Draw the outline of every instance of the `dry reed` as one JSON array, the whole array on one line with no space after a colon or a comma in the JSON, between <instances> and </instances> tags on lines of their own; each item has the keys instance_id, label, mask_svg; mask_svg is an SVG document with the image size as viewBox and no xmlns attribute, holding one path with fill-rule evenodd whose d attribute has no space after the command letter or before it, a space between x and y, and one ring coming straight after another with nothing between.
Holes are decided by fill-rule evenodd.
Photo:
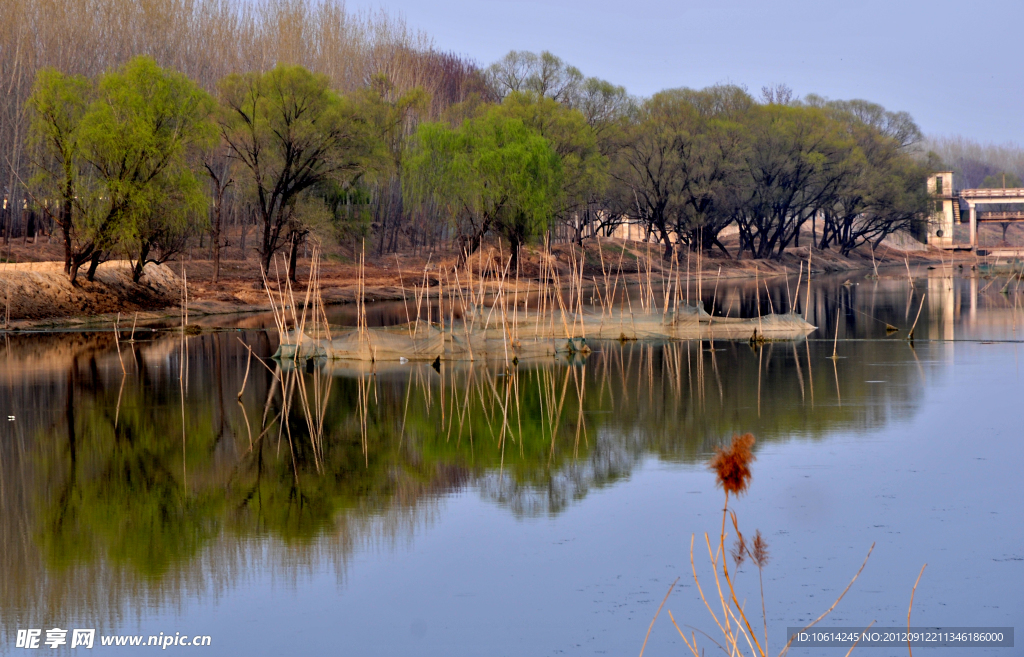
<instances>
[{"instance_id":1,"label":"dry reed","mask_svg":"<svg viewBox=\"0 0 1024 657\"><path fill-rule=\"evenodd\" d=\"M753 540L748 542L741 533L737 516L729 507L729 495L737 496L747 491L752 477L750 465L755 458L752 450L755 440L751 434L734 436L728 447L718 448L708 467L715 472L717 485L723 489L725 497L721 526L716 547L712 544L711 537L705 532L704 540L712 570L714 587L707 595L697 572L694 550L695 535L691 536L690 557L692 576L700 599L722 636L721 644L709 635L701 632L710 641L729 656L749 654L753 657L768 657L768 631L762 572L769 562L768 544L758 529ZM749 557L758 569L762 613L761 636L756 633L743 603L737 593L733 575L728 566L727 555L731 555L738 568ZM845 596L863 571L874 549L873 543L860 567L843 590L826 610L803 627L801 631L810 629L831 613ZM700 657L706 653L698 644L697 631L692 631L688 637L679 625L670 609L667 609L671 622L693 656ZM640 653L642 657L652 630L677 581L672 584L655 614L645 636ZM735 533L735 546L727 553L725 545L728 536L726 522L731 519L732 529ZM793 634L779 653L780 657L787 654L797 634ZM915 593L920 574L912 592L907 618L908 627ZM859 640L847 652L848 657Z\"/></svg>"}]
</instances>

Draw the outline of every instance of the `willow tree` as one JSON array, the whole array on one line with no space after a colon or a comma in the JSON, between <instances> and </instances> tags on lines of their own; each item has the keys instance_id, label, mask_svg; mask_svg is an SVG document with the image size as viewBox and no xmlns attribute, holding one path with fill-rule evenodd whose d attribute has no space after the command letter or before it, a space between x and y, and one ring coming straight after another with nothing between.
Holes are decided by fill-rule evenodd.
<instances>
[{"instance_id":1,"label":"willow tree","mask_svg":"<svg viewBox=\"0 0 1024 657\"><path fill-rule=\"evenodd\" d=\"M618 153L614 174L631 192L635 212L664 245L664 258L670 259L676 242L707 249L716 246L729 255L717 236L731 220L728 199L738 180L746 144L746 132L742 122L753 102L743 90L730 86L718 86L702 90L678 89L662 91L643 102L631 118L625 145Z\"/></svg>"},{"instance_id":2,"label":"willow tree","mask_svg":"<svg viewBox=\"0 0 1024 657\"><path fill-rule=\"evenodd\" d=\"M455 129L439 123L425 123L420 125L405 163L408 193L414 202L432 202L445 210L455 223L463 257L475 251L487 233L492 230L509 240L514 267L518 259L518 252L524 242L547 229L561 196L563 171L561 159L548 140L527 126L521 119L509 117L497 107L493 107L477 118L468 120Z\"/></svg>"},{"instance_id":3,"label":"willow tree","mask_svg":"<svg viewBox=\"0 0 1024 657\"><path fill-rule=\"evenodd\" d=\"M147 262L163 261L180 249L207 203L190 164L193 152L216 135L209 118L213 108L213 99L183 74L159 67L152 58L141 56L92 80L45 69L39 73L30 102L32 116L29 140L35 154L36 173L32 178L44 211L56 214L64 237L65 271L74 282L80 266L89 261L88 279L92 279L99 263L121 248L133 263L133 280L139 282Z\"/></svg>"},{"instance_id":4,"label":"willow tree","mask_svg":"<svg viewBox=\"0 0 1024 657\"><path fill-rule=\"evenodd\" d=\"M919 140L920 131L904 113L894 113L868 101L827 101L820 104L854 141L856 146L835 170L841 174L827 196L820 212L824 224L817 247L824 249L835 246L845 255L865 243L875 250L889 234L909 229L917 217L927 214L930 198L925 184L926 166L913 158L909 148ZM810 103L819 100L812 97Z\"/></svg>"},{"instance_id":5,"label":"willow tree","mask_svg":"<svg viewBox=\"0 0 1024 657\"><path fill-rule=\"evenodd\" d=\"M372 151L369 130L353 103L331 90L327 76L312 73L301 66L280 65L266 73L231 74L220 82L221 111L219 121L222 137L246 174L262 229L259 254L264 271L269 270L273 255L286 244L290 245L290 273L293 279L296 250L309 231L304 223L301 210L313 200L304 198L314 187L333 182L350 183L364 172L368 154Z\"/></svg>"},{"instance_id":6,"label":"willow tree","mask_svg":"<svg viewBox=\"0 0 1024 657\"><path fill-rule=\"evenodd\" d=\"M103 199L98 220L120 244L132 262L134 281L139 282L147 262L162 262L181 250L193 227L205 220L206 197L192 167L194 154L216 136L210 117L215 105L212 98L185 75L159 66L149 57L141 56L100 78L96 98L82 122L81 133L84 157L93 167ZM91 277L97 262L94 256L90 270Z\"/></svg>"},{"instance_id":7,"label":"willow tree","mask_svg":"<svg viewBox=\"0 0 1024 657\"><path fill-rule=\"evenodd\" d=\"M756 107L747 114L744 123L750 137L744 153L743 174L735 192L738 199L736 215L742 249L747 249L753 258L779 258L787 246L797 240L803 225L817 215L834 196L837 190L855 174L856 143L842 125L820 108L771 104Z\"/></svg>"},{"instance_id":8,"label":"willow tree","mask_svg":"<svg viewBox=\"0 0 1024 657\"><path fill-rule=\"evenodd\" d=\"M553 208L553 217L574 231L577 241L581 241L584 224L580 218L588 201L604 191L607 184L608 170L608 160L600 151L596 131L581 112L534 92L513 92L506 96L501 105L491 110L499 115L520 120L530 129L546 139L559 158L562 174L557 206Z\"/></svg>"},{"instance_id":9,"label":"willow tree","mask_svg":"<svg viewBox=\"0 0 1024 657\"><path fill-rule=\"evenodd\" d=\"M629 189L636 215L664 246L664 258L668 260L672 258L674 230L684 210L684 193L687 181L683 173L694 136L699 130L700 117L697 109L675 90L656 94L639 106L630 118L630 124L624 147L618 155L614 175Z\"/></svg>"},{"instance_id":10,"label":"willow tree","mask_svg":"<svg viewBox=\"0 0 1024 657\"><path fill-rule=\"evenodd\" d=\"M80 130L93 91L91 82L83 76L67 75L55 69L49 68L39 70L27 103L30 118L28 140L30 155L35 172L30 181L31 192L35 197L54 201L35 204L61 229L64 251L64 271L74 283L79 267L91 257L95 245L85 225L75 219L82 217L81 208L76 212L76 205L86 197L82 189L84 175L81 151Z\"/></svg>"}]
</instances>

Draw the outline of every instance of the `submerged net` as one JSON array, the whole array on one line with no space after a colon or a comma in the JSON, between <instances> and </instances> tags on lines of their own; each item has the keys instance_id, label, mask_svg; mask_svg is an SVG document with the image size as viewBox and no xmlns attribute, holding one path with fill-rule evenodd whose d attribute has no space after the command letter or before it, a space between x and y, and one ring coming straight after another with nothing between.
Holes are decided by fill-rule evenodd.
<instances>
[{"instance_id":1,"label":"submerged net","mask_svg":"<svg viewBox=\"0 0 1024 657\"><path fill-rule=\"evenodd\" d=\"M332 338L317 338L294 331L286 335L276 355L282 359L322 357L327 359L372 362L503 359L507 360L544 357L587 350L586 342L597 340L790 340L804 337L816 328L796 314L770 314L756 318L713 317L699 307L685 306L666 312L636 312L623 308L575 313L559 311L544 313L520 311L513 313L484 313L484 308L470 310L463 319L441 325L422 322L379 328L361 327L347 330Z\"/></svg>"}]
</instances>

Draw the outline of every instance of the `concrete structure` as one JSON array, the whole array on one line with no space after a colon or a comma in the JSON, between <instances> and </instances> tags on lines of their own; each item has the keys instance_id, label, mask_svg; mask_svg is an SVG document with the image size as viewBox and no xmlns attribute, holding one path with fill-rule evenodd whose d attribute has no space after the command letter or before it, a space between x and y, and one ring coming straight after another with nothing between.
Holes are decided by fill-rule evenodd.
<instances>
[{"instance_id":1,"label":"concrete structure","mask_svg":"<svg viewBox=\"0 0 1024 657\"><path fill-rule=\"evenodd\" d=\"M924 229L923 243L949 249L954 248L953 238L954 230L954 221L957 217L959 206L953 191L953 171L944 171L930 175L927 179L927 188L932 199L932 208Z\"/></svg>"},{"instance_id":2,"label":"concrete structure","mask_svg":"<svg viewBox=\"0 0 1024 657\"><path fill-rule=\"evenodd\" d=\"M978 251L978 222L1004 223L1024 221L1024 188L982 189L964 189L954 193L952 171L942 171L928 176L926 184L932 203L927 219L916 227L914 232L919 241L945 249ZM954 241L954 226L962 223L969 224L967 245ZM988 205L1005 206L991 211L980 210L978 206ZM962 221L960 209L963 204L969 209L966 221ZM1021 211L1007 211L1006 205L1021 205ZM1011 249L1015 254L1023 249Z\"/></svg>"}]
</instances>

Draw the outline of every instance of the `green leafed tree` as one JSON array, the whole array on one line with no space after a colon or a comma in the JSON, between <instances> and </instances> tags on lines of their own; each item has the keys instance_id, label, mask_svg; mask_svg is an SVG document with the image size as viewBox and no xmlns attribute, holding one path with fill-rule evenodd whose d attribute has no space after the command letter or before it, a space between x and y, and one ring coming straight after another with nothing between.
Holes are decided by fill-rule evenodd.
<instances>
[{"instance_id":1,"label":"green leafed tree","mask_svg":"<svg viewBox=\"0 0 1024 657\"><path fill-rule=\"evenodd\" d=\"M835 194L837 187L850 178L851 157L856 157L856 143L837 121L832 120L821 108L790 106L775 103L756 107L747 116L745 124L750 136L744 157L743 176L735 191L737 197L735 217L740 230L741 249L747 249L754 258L776 258L781 256L785 248L798 239L802 225L816 216Z\"/></svg>"},{"instance_id":2,"label":"green leafed tree","mask_svg":"<svg viewBox=\"0 0 1024 657\"><path fill-rule=\"evenodd\" d=\"M818 247L824 249L835 245L844 256L863 244L870 244L872 249L877 248L886 237L897 231L909 230L914 219L927 214L929 196L925 185L926 167L914 160L906 150L919 139L920 131L904 114L887 112L879 106L865 101L833 101L823 105L833 121L842 126L845 133L851 136L856 145L835 169L835 184L830 185L821 207L822 229Z\"/></svg>"},{"instance_id":3,"label":"green leafed tree","mask_svg":"<svg viewBox=\"0 0 1024 657\"><path fill-rule=\"evenodd\" d=\"M83 214L80 203L87 195L84 188L87 183L81 151L81 124L89 105L93 91L92 83L85 77L65 74L48 67L39 71L27 103L30 119L28 142L35 172L29 184L34 197L43 200L35 204L60 227L63 240L65 273L74 283L80 266L90 258L96 243L81 218Z\"/></svg>"},{"instance_id":4,"label":"green leafed tree","mask_svg":"<svg viewBox=\"0 0 1024 657\"><path fill-rule=\"evenodd\" d=\"M40 206L54 217L63 234L66 272L73 282L81 265L89 263L88 277L91 281L99 264L121 247L132 262L133 280L139 282L147 262L162 262L179 250L196 222L202 222L206 200L193 172L195 150L216 136L210 117L214 101L185 75L159 67L151 57L137 57L118 69L105 73L96 82L47 69L39 73L30 104L32 120L29 142L36 156L36 173L32 180Z\"/></svg>"},{"instance_id":5,"label":"green leafed tree","mask_svg":"<svg viewBox=\"0 0 1024 657\"><path fill-rule=\"evenodd\" d=\"M134 281L139 282L147 262L162 262L181 250L192 227L205 222L206 197L193 169L201 166L196 158L197 150L215 138L216 130L210 119L214 106L212 98L183 74L159 67L153 59L142 56L100 77L95 100L81 123L82 156L93 168L97 181L95 189L101 198L94 204L97 233L106 241L100 245L109 247L118 242L131 259ZM89 277L100 259L93 256Z\"/></svg>"},{"instance_id":6,"label":"green leafed tree","mask_svg":"<svg viewBox=\"0 0 1024 657\"><path fill-rule=\"evenodd\" d=\"M372 165L368 167L367 183L373 187L377 197L375 222L379 236L377 249L378 255L397 249L401 232L405 225L406 213L403 203L402 184L402 163L408 140L415 128L419 115L425 112L430 102L430 97L419 86L402 94L384 74L374 76L369 86L356 96L362 114L366 120L373 139ZM352 232L350 227L344 227L343 233Z\"/></svg>"},{"instance_id":7,"label":"green leafed tree","mask_svg":"<svg viewBox=\"0 0 1024 657\"><path fill-rule=\"evenodd\" d=\"M527 51L511 51L505 56L486 69L485 75L493 97L501 99L511 93L528 91L572 106L585 79L580 70L546 50L538 54Z\"/></svg>"},{"instance_id":8,"label":"green leafed tree","mask_svg":"<svg viewBox=\"0 0 1024 657\"><path fill-rule=\"evenodd\" d=\"M559 157L562 173L558 204L553 210L553 217L573 229L577 241L582 239L583 223L580 219L587 202L604 191L607 184L608 162L600 150L595 130L580 111L568 107L552 99L533 92L514 92L507 95L501 105L491 111L510 118L520 120L529 128L545 138Z\"/></svg>"},{"instance_id":9,"label":"green leafed tree","mask_svg":"<svg viewBox=\"0 0 1024 657\"><path fill-rule=\"evenodd\" d=\"M998 174L989 175L985 177L981 185L982 188L994 189L999 188L1017 188L1024 187L1020 177L1013 173L1002 172Z\"/></svg>"},{"instance_id":10,"label":"green leafed tree","mask_svg":"<svg viewBox=\"0 0 1024 657\"><path fill-rule=\"evenodd\" d=\"M509 240L513 259L517 259L519 249L528 239L545 231L561 200L563 168L561 159L549 141L518 118L511 117L499 107L492 107L482 115L455 128L437 123L420 124L410 153L405 160L408 193L416 203L433 202L454 221L463 257L475 251L484 236L492 230Z\"/></svg>"},{"instance_id":11,"label":"green leafed tree","mask_svg":"<svg viewBox=\"0 0 1024 657\"><path fill-rule=\"evenodd\" d=\"M742 170L742 160L747 148L747 132L743 122L753 105L753 101L743 89L729 85L719 85L696 91L686 89L676 92L677 100L689 104L696 112L694 126L680 143L679 174L682 178L679 198L680 208L675 217L674 227L678 240L692 248L710 249L717 246L724 254L729 255L718 235L732 220L727 199L730 191L737 186Z\"/></svg>"},{"instance_id":12,"label":"green leafed tree","mask_svg":"<svg viewBox=\"0 0 1024 657\"><path fill-rule=\"evenodd\" d=\"M264 271L270 270L272 256L287 243L293 251L309 231L303 220L315 199L306 198L315 187L328 183L350 184L365 171L372 137L355 104L331 90L327 76L313 73L299 66L280 65L270 71L228 75L220 84L221 111L219 121L221 134L245 174L247 189L253 200L262 230L259 252Z\"/></svg>"},{"instance_id":13,"label":"green leafed tree","mask_svg":"<svg viewBox=\"0 0 1024 657\"><path fill-rule=\"evenodd\" d=\"M746 131L736 118L745 115L743 97L748 107L752 102L741 90L726 87L697 92L686 89L667 90L654 95L639 106L632 117L624 146L618 153L614 176L630 190L636 215L664 246L664 258L671 259L676 241L691 245L718 246L724 251L717 234L732 219L725 210L725 199L737 183L746 146Z\"/></svg>"}]
</instances>

